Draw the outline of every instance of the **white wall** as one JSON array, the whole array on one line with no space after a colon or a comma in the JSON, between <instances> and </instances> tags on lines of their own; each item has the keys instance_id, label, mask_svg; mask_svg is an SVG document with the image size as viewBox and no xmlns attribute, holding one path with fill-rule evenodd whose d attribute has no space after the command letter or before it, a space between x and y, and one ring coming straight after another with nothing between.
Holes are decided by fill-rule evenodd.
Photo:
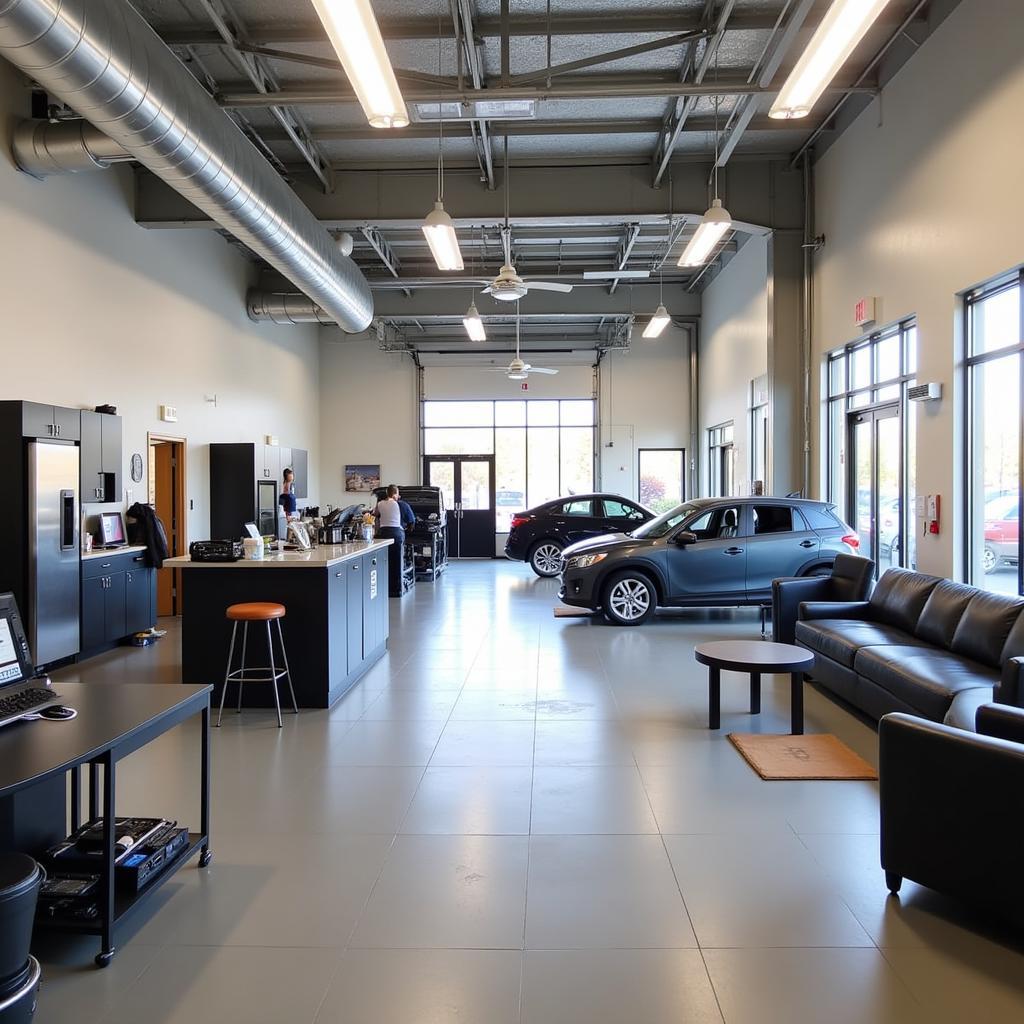
<instances>
[{"instance_id":1,"label":"white wall","mask_svg":"<svg viewBox=\"0 0 1024 1024\"><path fill-rule=\"evenodd\" d=\"M133 500L146 500L148 481L132 484L127 468L133 452L145 454L147 430L188 438L188 497L195 505L188 517L188 537L208 537L208 442L213 441L255 441L272 432L285 445L317 449L318 411L316 328L253 325L245 314L244 294L254 266L213 232L148 231L135 225L132 214L133 176L128 167L38 181L16 170L5 147L16 119L27 114L28 92L8 64L0 60L0 204L0 350L3 356L0 396L77 407L114 404L124 418L124 486L134 488ZM160 423L158 405L177 405L178 422ZM317 494L316 460L311 462L311 497ZM206 395L217 394L217 406L204 400Z\"/></svg>"},{"instance_id":2,"label":"white wall","mask_svg":"<svg viewBox=\"0 0 1024 1024\"><path fill-rule=\"evenodd\" d=\"M826 245L815 258L813 344L815 367L820 367L824 354L862 333L853 323L854 304L863 296L877 296L879 326L913 313L919 322L918 381L940 381L945 387L943 401L919 407L916 492L943 495L943 533L918 540L918 560L922 570L948 575L957 572L962 539L957 474L961 448L956 422L960 386L956 338L960 320L957 293L1024 261L1024 201L1021 188L1024 151L1020 127L1024 100L1024 52L1020 0L976 0L958 6L885 89L881 102L874 102L825 154L816 167L816 232L825 234ZM821 438L820 379L814 371L814 437Z\"/></svg>"},{"instance_id":3,"label":"white wall","mask_svg":"<svg viewBox=\"0 0 1024 1024\"><path fill-rule=\"evenodd\" d=\"M769 301L768 296L768 237L755 235L748 238L735 256L703 292L699 361L701 493L707 494L707 428L732 421L734 425L734 466L735 494L748 494L751 490L748 416L751 381L768 372Z\"/></svg>"}]
</instances>

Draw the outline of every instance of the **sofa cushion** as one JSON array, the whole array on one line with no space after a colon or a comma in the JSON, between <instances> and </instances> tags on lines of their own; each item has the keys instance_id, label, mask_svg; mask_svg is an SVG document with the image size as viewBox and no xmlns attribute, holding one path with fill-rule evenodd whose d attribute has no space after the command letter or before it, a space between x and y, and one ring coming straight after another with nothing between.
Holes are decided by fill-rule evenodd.
<instances>
[{"instance_id":1,"label":"sofa cushion","mask_svg":"<svg viewBox=\"0 0 1024 1024\"><path fill-rule=\"evenodd\" d=\"M999 680L998 673L992 668L945 650L922 646L897 645L862 648L856 655L854 666L857 673L881 687L934 721L942 721L957 694L966 690L984 687L991 692Z\"/></svg>"},{"instance_id":2,"label":"sofa cushion","mask_svg":"<svg viewBox=\"0 0 1024 1024\"><path fill-rule=\"evenodd\" d=\"M1005 664L1009 659L1024 656L1024 611L1018 617L1007 638L1000 659L1000 664Z\"/></svg>"},{"instance_id":3,"label":"sofa cushion","mask_svg":"<svg viewBox=\"0 0 1024 1024\"><path fill-rule=\"evenodd\" d=\"M944 579L932 591L925 604L915 630L916 636L934 645L949 649L958 624L967 606L977 592L976 588Z\"/></svg>"},{"instance_id":4,"label":"sofa cushion","mask_svg":"<svg viewBox=\"0 0 1024 1024\"><path fill-rule=\"evenodd\" d=\"M940 582L940 578L926 575L903 569L889 569L882 576L869 599L871 618L896 627L906 633L914 633L922 611L929 596Z\"/></svg>"},{"instance_id":5,"label":"sofa cushion","mask_svg":"<svg viewBox=\"0 0 1024 1024\"><path fill-rule=\"evenodd\" d=\"M871 645L917 645L924 646L924 642L894 627L882 623L851 619L825 619L821 620L797 621L795 629L795 636L797 643L847 667L854 667L854 660L859 649Z\"/></svg>"},{"instance_id":6,"label":"sofa cushion","mask_svg":"<svg viewBox=\"0 0 1024 1024\"><path fill-rule=\"evenodd\" d=\"M963 614L953 637L951 649L956 653L994 668L999 667L1004 647L1011 630L1024 610L1024 601L1002 595L976 591Z\"/></svg>"}]
</instances>

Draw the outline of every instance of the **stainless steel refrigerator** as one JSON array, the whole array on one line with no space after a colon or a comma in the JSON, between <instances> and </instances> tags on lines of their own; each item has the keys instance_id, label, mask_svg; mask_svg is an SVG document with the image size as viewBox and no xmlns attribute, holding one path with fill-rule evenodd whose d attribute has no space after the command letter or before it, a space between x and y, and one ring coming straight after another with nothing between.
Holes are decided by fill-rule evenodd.
<instances>
[{"instance_id":1,"label":"stainless steel refrigerator","mask_svg":"<svg viewBox=\"0 0 1024 1024\"><path fill-rule=\"evenodd\" d=\"M37 440L28 442L28 516L29 536L28 611L29 639L35 664L42 665L77 654L80 648L79 448L72 444Z\"/></svg>"}]
</instances>

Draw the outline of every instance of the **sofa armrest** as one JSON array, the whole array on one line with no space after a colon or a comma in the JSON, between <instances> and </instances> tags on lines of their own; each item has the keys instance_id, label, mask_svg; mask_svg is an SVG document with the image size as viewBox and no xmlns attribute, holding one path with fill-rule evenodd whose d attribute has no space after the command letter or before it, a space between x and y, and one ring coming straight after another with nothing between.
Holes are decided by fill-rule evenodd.
<instances>
[{"instance_id":1,"label":"sofa armrest","mask_svg":"<svg viewBox=\"0 0 1024 1024\"><path fill-rule=\"evenodd\" d=\"M775 642L793 644L795 627L800 603L806 601L819 601L826 600L831 590L831 577L796 577L775 579L772 583L772 622L773 638Z\"/></svg>"},{"instance_id":2,"label":"sofa armrest","mask_svg":"<svg viewBox=\"0 0 1024 1024\"><path fill-rule=\"evenodd\" d=\"M1016 915L1024 910L1018 886L1011 894L992 880L1018 876L1020 823L1024 814L1024 745L950 727L903 713L884 715L879 725L879 751L881 862L889 887L895 892L904 876L931 888L985 905L998 913Z\"/></svg>"},{"instance_id":3,"label":"sofa armrest","mask_svg":"<svg viewBox=\"0 0 1024 1024\"><path fill-rule=\"evenodd\" d=\"M802 621L824 619L867 619L869 604L865 601L850 602L804 601L798 607L798 619Z\"/></svg>"},{"instance_id":4,"label":"sofa armrest","mask_svg":"<svg viewBox=\"0 0 1024 1024\"><path fill-rule=\"evenodd\" d=\"M1007 660L1002 666L1000 682L996 690L994 698L995 702L1015 707L1024 707L1024 657L1015 657Z\"/></svg>"},{"instance_id":5,"label":"sofa armrest","mask_svg":"<svg viewBox=\"0 0 1024 1024\"><path fill-rule=\"evenodd\" d=\"M978 707L976 714L976 730L978 734L994 737L1024 745L1024 709L996 703L989 703Z\"/></svg>"}]
</instances>

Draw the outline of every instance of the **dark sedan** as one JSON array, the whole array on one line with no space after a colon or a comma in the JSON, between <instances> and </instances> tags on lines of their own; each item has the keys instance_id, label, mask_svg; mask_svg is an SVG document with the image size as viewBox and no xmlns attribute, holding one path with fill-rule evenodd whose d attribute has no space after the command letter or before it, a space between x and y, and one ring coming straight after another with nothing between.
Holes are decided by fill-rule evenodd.
<instances>
[{"instance_id":1,"label":"dark sedan","mask_svg":"<svg viewBox=\"0 0 1024 1024\"><path fill-rule=\"evenodd\" d=\"M654 513L628 498L610 494L589 494L559 498L513 516L505 550L506 557L514 560L527 561L539 577L554 577L560 572L562 551L570 545L591 538L625 534L653 519Z\"/></svg>"},{"instance_id":2,"label":"dark sedan","mask_svg":"<svg viewBox=\"0 0 1024 1024\"><path fill-rule=\"evenodd\" d=\"M636 529L628 536L594 538L564 549L560 598L569 605L603 611L612 623L637 626L650 618L658 606L716 606L758 605L770 602L773 578L827 573L837 553L856 553L860 540L829 503L791 498L752 497L704 499L687 502Z\"/></svg>"}]
</instances>

